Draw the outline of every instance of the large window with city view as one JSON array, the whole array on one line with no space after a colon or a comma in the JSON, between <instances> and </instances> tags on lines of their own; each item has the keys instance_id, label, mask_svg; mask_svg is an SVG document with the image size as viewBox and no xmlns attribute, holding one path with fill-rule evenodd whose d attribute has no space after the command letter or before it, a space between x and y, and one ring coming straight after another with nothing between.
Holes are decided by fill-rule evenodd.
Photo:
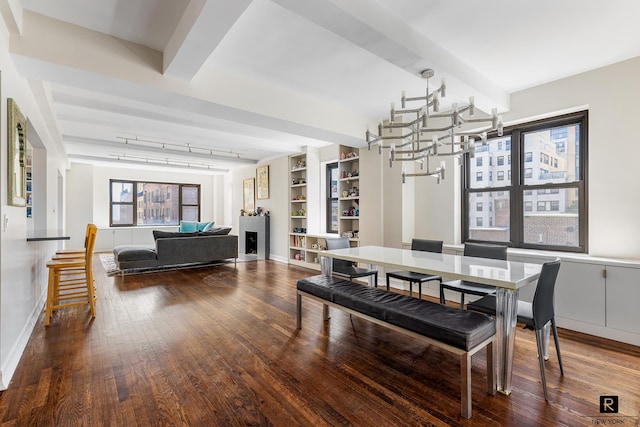
<instances>
[{"instance_id":1,"label":"large window with city view","mask_svg":"<svg viewBox=\"0 0 640 427\"><path fill-rule=\"evenodd\" d=\"M583 252L587 251L587 188L586 183L587 111L507 128L503 135L490 137L485 145L476 142L475 153L466 155L463 184L463 225L465 241L495 242L516 247Z\"/></svg>"},{"instance_id":2,"label":"large window with city view","mask_svg":"<svg viewBox=\"0 0 640 427\"><path fill-rule=\"evenodd\" d=\"M200 215L200 186L192 184L163 183L130 181L126 180L110 180L110 226L140 226L163 225L178 225L180 220L199 221Z\"/></svg>"}]
</instances>

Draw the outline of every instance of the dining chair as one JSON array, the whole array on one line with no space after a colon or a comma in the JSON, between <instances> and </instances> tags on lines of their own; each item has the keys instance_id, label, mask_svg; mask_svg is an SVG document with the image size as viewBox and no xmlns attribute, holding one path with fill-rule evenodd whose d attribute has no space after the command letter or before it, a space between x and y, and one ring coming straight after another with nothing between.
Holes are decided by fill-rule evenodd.
<instances>
[{"instance_id":1,"label":"dining chair","mask_svg":"<svg viewBox=\"0 0 640 427\"><path fill-rule=\"evenodd\" d=\"M333 258L333 274L337 276L346 277L351 281L355 278L367 277L368 276L374 276L374 283L377 288L378 282L378 271L374 269L370 269L357 267L354 262L336 258ZM327 250L350 248L349 240L346 236L340 238L328 238L326 240Z\"/></svg>"},{"instance_id":2,"label":"dining chair","mask_svg":"<svg viewBox=\"0 0 640 427\"><path fill-rule=\"evenodd\" d=\"M419 288L419 299L421 299L422 291L422 284L429 281L435 281L442 282L442 277L440 276L408 271L396 271L386 273L386 287L388 292L390 289L390 278L393 278L409 282L410 296L412 296L413 283L417 283ZM412 251L420 251L436 253L442 253L443 241L430 240L424 239L416 239L412 239L411 248Z\"/></svg>"},{"instance_id":3,"label":"dining chair","mask_svg":"<svg viewBox=\"0 0 640 427\"><path fill-rule=\"evenodd\" d=\"M517 308L517 321L525 325L525 329L533 330L536 334L537 349L544 395L545 400L548 400L544 363L545 359L544 336L544 327L549 321L554 338L561 376L563 373L563 368L557 331L554 313L554 291L557 277L561 262L557 260L550 262L544 263L537 284L532 303L518 301ZM495 316L496 312L496 295L488 295L467 305L467 309Z\"/></svg>"},{"instance_id":4,"label":"dining chair","mask_svg":"<svg viewBox=\"0 0 640 427\"><path fill-rule=\"evenodd\" d=\"M440 287L440 304L446 304L444 290L446 289L461 293L460 302L460 308L464 310L464 302L465 294L470 294L478 296L484 296L495 292L495 287L491 286L464 280L451 280L453 281L441 282ZM485 258L499 260L507 260L507 246L499 245L476 243L465 243L463 255L471 257Z\"/></svg>"},{"instance_id":5,"label":"dining chair","mask_svg":"<svg viewBox=\"0 0 640 427\"><path fill-rule=\"evenodd\" d=\"M91 223L89 229L87 243L84 256L80 258L74 257L51 259L46 265L49 271L48 278L47 298L45 308L45 326L49 326L51 317L53 311L65 307L81 305L89 305L91 317L95 317L95 292L92 268L93 252L97 231L97 227Z\"/></svg>"}]
</instances>

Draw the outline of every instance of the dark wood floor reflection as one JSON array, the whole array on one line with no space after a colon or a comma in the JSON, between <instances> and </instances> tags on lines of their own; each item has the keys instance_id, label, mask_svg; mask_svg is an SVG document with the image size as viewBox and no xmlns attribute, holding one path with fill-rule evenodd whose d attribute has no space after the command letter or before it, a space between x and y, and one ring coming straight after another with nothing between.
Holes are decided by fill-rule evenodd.
<instances>
[{"instance_id":1,"label":"dark wood floor reflection","mask_svg":"<svg viewBox=\"0 0 640 427\"><path fill-rule=\"evenodd\" d=\"M599 421L624 421L624 425L638 425L640 410L640 348L560 330L565 375L561 378L554 352L546 365L550 401L543 400L533 331L517 330L512 396L488 396L484 390L484 351L473 357L473 419L460 418L459 363L452 355L374 324L334 311L328 325L321 322L321 306L305 299L302 331L295 330L295 279L317 272L270 261L249 262L205 268L108 278L96 256L97 317L91 322L85 308L70 308L55 313L47 329L41 316L10 385L0 396L0 425L178 426L242 426L246 425L301 426L504 425L524 426L593 425ZM600 395L619 395L619 413L605 418L599 407Z\"/></svg>"}]
</instances>

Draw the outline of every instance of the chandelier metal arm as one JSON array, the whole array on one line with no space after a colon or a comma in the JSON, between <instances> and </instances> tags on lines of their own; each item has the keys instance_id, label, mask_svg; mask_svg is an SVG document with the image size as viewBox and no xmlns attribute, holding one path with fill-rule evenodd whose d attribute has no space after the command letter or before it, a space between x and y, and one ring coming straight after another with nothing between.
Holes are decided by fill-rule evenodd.
<instances>
[{"instance_id":1,"label":"chandelier metal arm","mask_svg":"<svg viewBox=\"0 0 640 427\"><path fill-rule=\"evenodd\" d=\"M406 177L435 176L438 182L444 178L444 162L434 171L429 171L429 161L431 157L457 156L467 153L474 156L476 139L484 145L487 143L487 132L496 131L500 137L504 131L501 116L497 115L496 109L484 117L476 117L474 98L470 97L469 102L461 105L453 104L450 110L439 112L440 98L446 96L446 86L444 78L439 88L429 91L429 79L435 75L434 70L426 69L419 73L426 81L426 92L425 96L407 97L403 90L401 98L401 109L395 110L395 104L391 102L390 118L387 123L382 122L378 126L378 136L367 130L365 138L370 151L372 145L377 145L379 153L384 149L390 149L389 158L391 167L394 161L419 161L422 169L426 163L427 172L406 174L403 169L402 179L404 184ZM416 119L406 122L396 122L396 117L415 114ZM462 130L462 125L484 124L488 124L480 129ZM419 108L406 108L406 102L420 101L425 104ZM432 126L433 121L440 121L450 119L450 125ZM400 135L393 135L395 129L403 130ZM389 132L383 136L384 129ZM402 149L409 146L409 149Z\"/></svg>"}]
</instances>

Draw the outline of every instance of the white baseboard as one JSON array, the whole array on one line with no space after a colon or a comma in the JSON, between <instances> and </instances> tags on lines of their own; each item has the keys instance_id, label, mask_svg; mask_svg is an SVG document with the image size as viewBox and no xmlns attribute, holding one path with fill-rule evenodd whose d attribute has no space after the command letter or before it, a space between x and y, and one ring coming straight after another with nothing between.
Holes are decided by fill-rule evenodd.
<instances>
[{"instance_id":1,"label":"white baseboard","mask_svg":"<svg viewBox=\"0 0 640 427\"><path fill-rule=\"evenodd\" d=\"M289 262L288 258L277 255L270 255L269 259L272 260L283 263L288 264Z\"/></svg>"},{"instance_id":2,"label":"white baseboard","mask_svg":"<svg viewBox=\"0 0 640 427\"><path fill-rule=\"evenodd\" d=\"M29 317L12 348L10 350L4 362L0 368L0 392L7 389L29 340L34 329L36 323L44 307L46 300L46 294L47 288L45 285L44 290Z\"/></svg>"}]
</instances>

